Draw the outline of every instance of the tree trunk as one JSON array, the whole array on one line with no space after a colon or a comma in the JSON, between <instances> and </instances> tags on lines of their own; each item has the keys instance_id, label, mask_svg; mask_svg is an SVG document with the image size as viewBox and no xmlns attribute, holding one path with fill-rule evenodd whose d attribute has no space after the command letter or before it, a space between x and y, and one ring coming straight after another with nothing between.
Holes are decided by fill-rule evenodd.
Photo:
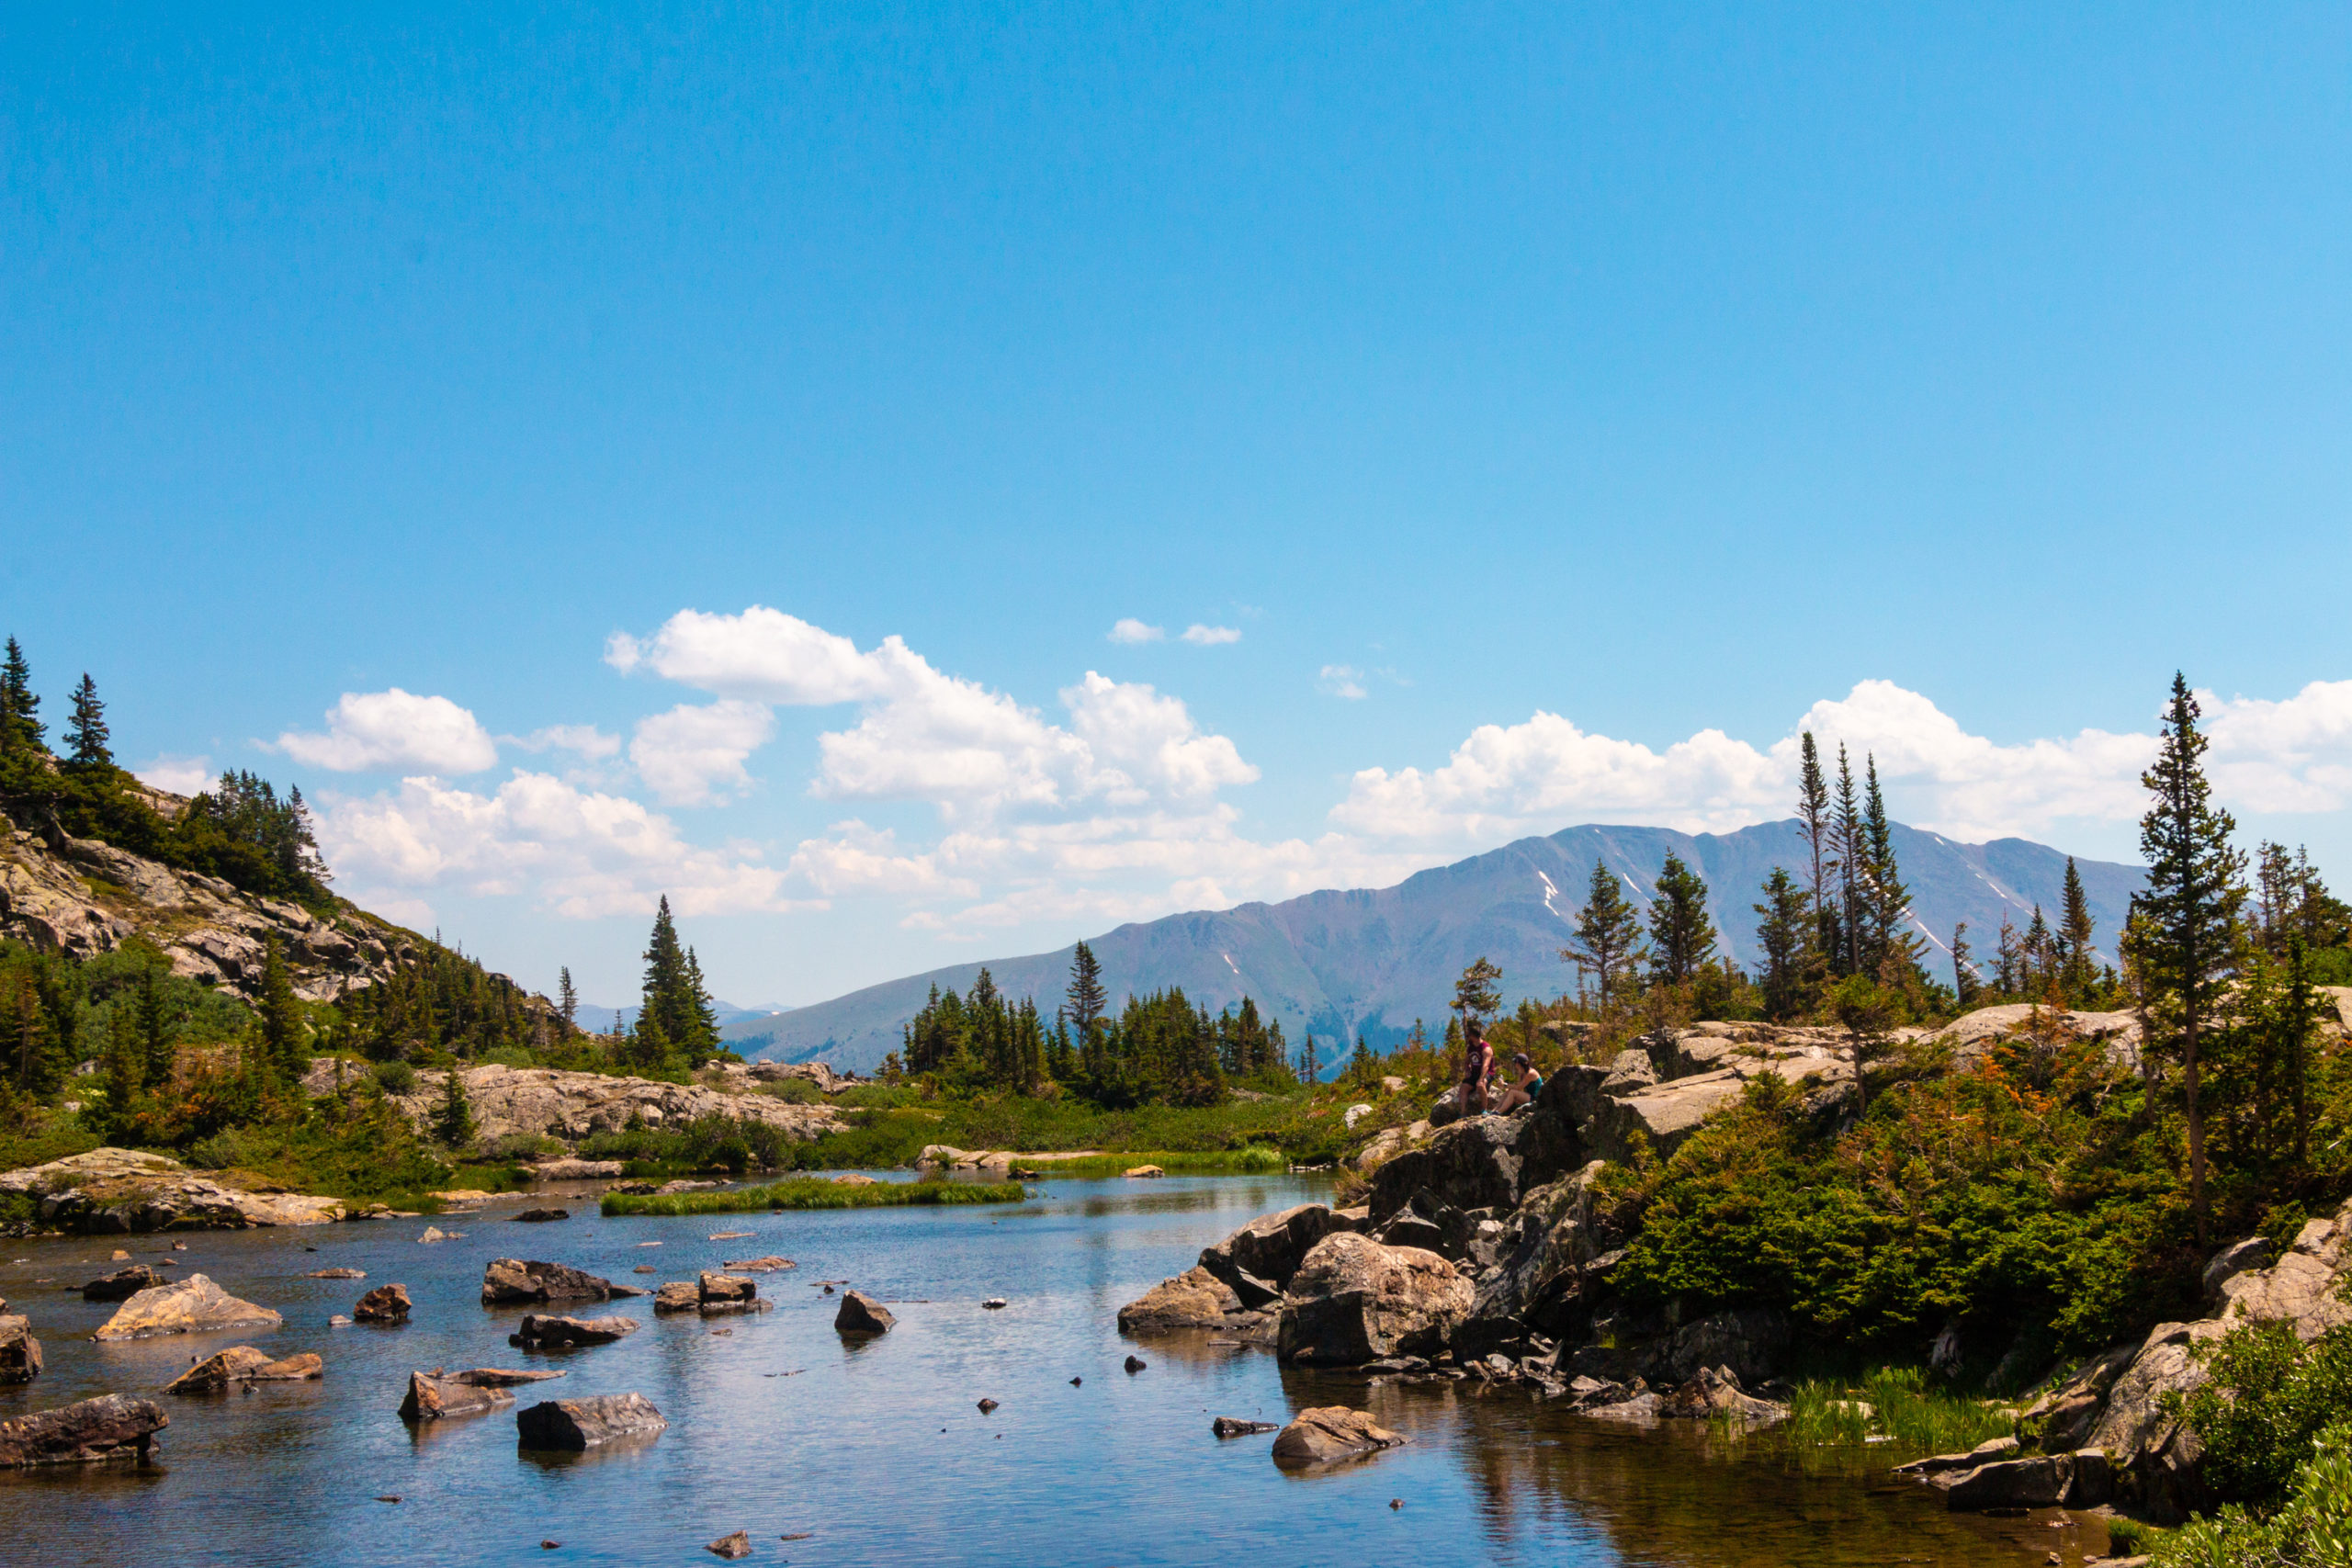
<instances>
[{"instance_id":1,"label":"tree trunk","mask_svg":"<svg viewBox=\"0 0 2352 1568\"><path fill-rule=\"evenodd\" d=\"M2186 1007L2184 1043L2185 1093L2191 1169L2191 1193L2197 1244L2200 1252L2208 1247L2209 1220L2205 1190L2205 1159L2199 1096L2198 1023L2193 999Z\"/></svg>"}]
</instances>

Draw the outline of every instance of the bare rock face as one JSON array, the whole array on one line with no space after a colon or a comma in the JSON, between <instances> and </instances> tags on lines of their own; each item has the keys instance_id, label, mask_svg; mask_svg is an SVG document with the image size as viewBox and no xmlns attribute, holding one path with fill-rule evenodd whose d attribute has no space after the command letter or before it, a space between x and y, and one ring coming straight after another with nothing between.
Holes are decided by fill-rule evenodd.
<instances>
[{"instance_id":1,"label":"bare rock face","mask_svg":"<svg viewBox=\"0 0 2352 1568\"><path fill-rule=\"evenodd\" d=\"M258 1382L313 1381L322 1376L324 1363L316 1354L305 1353L277 1360L253 1347L235 1347L214 1355L188 1370L164 1389L166 1393L187 1395L222 1393L232 1386Z\"/></svg>"},{"instance_id":2,"label":"bare rock face","mask_svg":"<svg viewBox=\"0 0 2352 1568\"><path fill-rule=\"evenodd\" d=\"M1510 1116L1472 1116L1439 1129L1425 1145L1398 1153L1374 1171L1369 1210L1375 1223L1384 1222L1425 1190L1444 1204L1464 1211L1489 1208L1507 1210L1518 1204L1522 1193L1554 1180L1585 1163L1575 1134L1557 1115L1537 1105Z\"/></svg>"},{"instance_id":3,"label":"bare rock face","mask_svg":"<svg viewBox=\"0 0 2352 1568\"><path fill-rule=\"evenodd\" d=\"M517 1332L509 1337L510 1344L524 1348L578 1348L611 1343L638 1330L639 1325L635 1320L616 1315L592 1319L551 1315L526 1314Z\"/></svg>"},{"instance_id":4,"label":"bare rock face","mask_svg":"<svg viewBox=\"0 0 2352 1568\"><path fill-rule=\"evenodd\" d=\"M1263 1314L1246 1312L1236 1291L1204 1266L1196 1266L1185 1273L1161 1282L1136 1301L1122 1306L1116 1319L1122 1333L1141 1334L1178 1330L1246 1327L1261 1320Z\"/></svg>"},{"instance_id":5,"label":"bare rock face","mask_svg":"<svg viewBox=\"0 0 2352 1568\"><path fill-rule=\"evenodd\" d=\"M165 1156L104 1146L40 1166L0 1173L0 1190L33 1197L40 1221L69 1231L104 1235L184 1228L228 1229L332 1223L345 1217L345 1207L337 1200L295 1194L254 1194L191 1173L181 1162Z\"/></svg>"},{"instance_id":6,"label":"bare rock face","mask_svg":"<svg viewBox=\"0 0 2352 1568\"><path fill-rule=\"evenodd\" d=\"M177 1283L151 1287L133 1294L93 1337L100 1342L146 1338L167 1334L232 1332L280 1326L283 1318L276 1311L232 1297L208 1277L198 1272Z\"/></svg>"},{"instance_id":7,"label":"bare rock face","mask_svg":"<svg viewBox=\"0 0 2352 1568\"><path fill-rule=\"evenodd\" d=\"M1256 1308L1275 1303L1306 1256L1326 1235L1356 1228L1326 1205L1306 1204L1257 1218L1224 1240L1202 1250L1199 1265L1231 1288L1246 1307Z\"/></svg>"},{"instance_id":8,"label":"bare rock face","mask_svg":"<svg viewBox=\"0 0 2352 1568\"><path fill-rule=\"evenodd\" d=\"M1342 1232L1325 1237L1305 1258L1283 1297L1278 1333L1278 1352L1284 1361L1320 1365L1351 1365L1395 1356L1428 1353L1442 1348L1449 1333L1466 1317L1474 1303L1473 1283L1444 1259L1419 1248L1388 1247L1360 1235Z\"/></svg>"},{"instance_id":9,"label":"bare rock face","mask_svg":"<svg viewBox=\"0 0 2352 1568\"><path fill-rule=\"evenodd\" d=\"M0 1469L127 1459L145 1460L149 1453L153 1433L168 1425L169 1418L154 1401L117 1393L0 1422Z\"/></svg>"},{"instance_id":10,"label":"bare rock face","mask_svg":"<svg viewBox=\"0 0 2352 1568\"><path fill-rule=\"evenodd\" d=\"M844 1291L834 1325L838 1333L853 1336L880 1335L888 1332L896 1324L895 1316L878 1302L860 1292Z\"/></svg>"},{"instance_id":11,"label":"bare rock face","mask_svg":"<svg viewBox=\"0 0 2352 1568\"><path fill-rule=\"evenodd\" d=\"M1300 1466L1361 1458L1404 1444L1405 1438L1379 1426L1368 1413L1339 1405L1304 1410L1278 1434L1272 1446L1272 1457L1279 1466Z\"/></svg>"},{"instance_id":12,"label":"bare rock face","mask_svg":"<svg viewBox=\"0 0 2352 1568\"><path fill-rule=\"evenodd\" d=\"M808 1141L842 1124L840 1113L830 1105L795 1105L772 1095L582 1072L489 1065L459 1070L480 1134L486 1138L548 1135L569 1143L626 1127L634 1120L651 1126L682 1126L706 1115L719 1114L775 1127L794 1141ZM426 1130L445 1090L443 1071L420 1072L409 1092L390 1098L421 1130ZM622 1175L618 1163L607 1161L554 1161L538 1167L543 1179L575 1179ZM313 1099L335 1091L332 1060L315 1062L302 1083Z\"/></svg>"},{"instance_id":13,"label":"bare rock face","mask_svg":"<svg viewBox=\"0 0 2352 1568\"><path fill-rule=\"evenodd\" d=\"M403 1284L394 1282L380 1286L365 1293L354 1307L353 1315L356 1322L393 1325L407 1323L412 1310L412 1302Z\"/></svg>"},{"instance_id":14,"label":"bare rock face","mask_svg":"<svg viewBox=\"0 0 2352 1568\"><path fill-rule=\"evenodd\" d=\"M547 1402L521 1410L516 1416L521 1447L527 1450L580 1451L626 1438L652 1437L666 1429L667 1424L654 1405L640 1394L631 1393Z\"/></svg>"},{"instance_id":15,"label":"bare rock face","mask_svg":"<svg viewBox=\"0 0 2352 1568\"><path fill-rule=\"evenodd\" d=\"M29 1382L43 1371L43 1357L40 1341L31 1335L29 1319L23 1315L0 1315L0 1385Z\"/></svg>"},{"instance_id":16,"label":"bare rock face","mask_svg":"<svg viewBox=\"0 0 2352 1568\"><path fill-rule=\"evenodd\" d=\"M569 1266L545 1261L500 1258L486 1265L481 1296L485 1305L543 1303L563 1301L605 1301L612 1298L616 1291L609 1281Z\"/></svg>"},{"instance_id":17,"label":"bare rock face","mask_svg":"<svg viewBox=\"0 0 2352 1568\"><path fill-rule=\"evenodd\" d=\"M574 1180L619 1178L625 1174L625 1163L617 1160L594 1160L577 1158L563 1158L542 1162L536 1169L540 1180Z\"/></svg>"},{"instance_id":18,"label":"bare rock face","mask_svg":"<svg viewBox=\"0 0 2352 1568\"><path fill-rule=\"evenodd\" d=\"M84 1284L81 1292L87 1302L117 1302L126 1300L140 1291L164 1282L164 1277L153 1268L141 1264L135 1264Z\"/></svg>"}]
</instances>

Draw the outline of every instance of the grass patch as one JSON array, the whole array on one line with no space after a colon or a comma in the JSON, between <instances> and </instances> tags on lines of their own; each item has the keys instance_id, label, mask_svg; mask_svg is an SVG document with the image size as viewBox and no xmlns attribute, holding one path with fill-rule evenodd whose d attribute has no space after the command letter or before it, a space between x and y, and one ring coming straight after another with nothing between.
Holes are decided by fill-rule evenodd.
<instances>
[{"instance_id":1,"label":"grass patch","mask_svg":"<svg viewBox=\"0 0 2352 1568\"><path fill-rule=\"evenodd\" d=\"M1917 1368L1883 1368L1867 1375L1858 1385L1817 1381L1799 1384L1791 1402L1791 1416L1783 1430L1800 1447L1828 1448L1861 1447L1874 1437L1889 1438L1903 1448L1927 1453L1958 1452L2013 1432L2014 1421L2007 1410L1930 1386Z\"/></svg>"},{"instance_id":2,"label":"grass patch","mask_svg":"<svg viewBox=\"0 0 2352 1568\"><path fill-rule=\"evenodd\" d=\"M1023 1202L1028 1194L1020 1183L970 1183L945 1181L879 1182L869 1185L842 1184L824 1179L798 1179L758 1188L668 1194L605 1194L601 1213L607 1217L633 1215L700 1215L779 1210L838 1209Z\"/></svg>"},{"instance_id":3,"label":"grass patch","mask_svg":"<svg viewBox=\"0 0 2352 1568\"><path fill-rule=\"evenodd\" d=\"M1030 1168L1038 1179L1097 1179L1122 1177L1127 1169L1143 1165L1156 1165L1171 1176L1245 1174L1277 1174L1288 1171L1290 1161L1280 1150L1263 1145L1252 1145L1239 1149L1201 1152L1134 1152L1043 1161Z\"/></svg>"},{"instance_id":4,"label":"grass patch","mask_svg":"<svg viewBox=\"0 0 2352 1568\"><path fill-rule=\"evenodd\" d=\"M802 1170L909 1168L926 1145L1021 1154L1091 1148L1122 1157L1118 1169L1150 1162L1178 1174L1177 1157L1201 1156L1242 1161L1190 1167L1185 1173L1232 1173L1331 1162L1363 1142L1375 1122L1348 1131L1342 1114L1351 1092L1332 1086L1205 1107L1148 1106L1110 1111L1076 1098L1039 1099L1010 1095L925 1101L916 1090L865 1086L836 1100L854 1118L852 1126L791 1148L790 1164ZM1280 1167L1247 1163L1267 1157L1250 1151L1268 1151Z\"/></svg>"}]
</instances>

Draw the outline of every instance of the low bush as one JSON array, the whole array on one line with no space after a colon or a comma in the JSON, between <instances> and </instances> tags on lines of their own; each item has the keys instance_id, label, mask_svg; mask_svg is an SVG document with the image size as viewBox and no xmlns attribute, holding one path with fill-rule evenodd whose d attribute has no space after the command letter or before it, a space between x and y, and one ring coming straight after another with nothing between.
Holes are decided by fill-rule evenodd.
<instances>
[{"instance_id":1,"label":"low bush","mask_svg":"<svg viewBox=\"0 0 2352 1568\"><path fill-rule=\"evenodd\" d=\"M2291 1472L2280 1505L2268 1512L2234 1504L2224 1507L2213 1517L2193 1523L2154 1542L2154 1568L2352 1568L2352 1420L2342 1420L2320 1432L2309 1446L2309 1453Z\"/></svg>"},{"instance_id":2,"label":"low bush","mask_svg":"<svg viewBox=\"0 0 2352 1568\"><path fill-rule=\"evenodd\" d=\"M2185 1395L2169 1395L2165 1407L2184 1419L2204 1445L2203 1478L2222 1500L2267 1507L2286 1495L2319 1433L2352 1411L2352 1328L2338 1327L2305 1345L2286 1323L2257 1323L2195 1348L2209 1371L2209 1381Z\"/></svg>"}]
</instances>

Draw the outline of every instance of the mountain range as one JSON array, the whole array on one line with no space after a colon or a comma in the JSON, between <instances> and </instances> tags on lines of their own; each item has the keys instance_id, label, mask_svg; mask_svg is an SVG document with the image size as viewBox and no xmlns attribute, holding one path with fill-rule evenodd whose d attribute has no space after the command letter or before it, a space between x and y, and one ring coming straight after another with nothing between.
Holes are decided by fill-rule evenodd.
<instances>
[{"instance_id":1,"label":"mountain range","mask_svg":"<svg viewBox=\"0 0 2352 1568\"><path fill-rule=\"evenodd\" d=\"M1810 857L1794 818L1716 835L1634 827L1583 826L1526 840L1373 890L1320 891L1274 904L1258 902L1125 925L1090 941L1113 1000L1177 986L1214 1011L1251 995L1296 1043L1308 1032L1342 1047L1359 1032L1381 1049L1405 1037L1417 1018L1441 1024L1458 973L1480 954L1500 964L1505 1006L1574 989L1575 971L1561 959L1598 859L1645 906L1668 851L1704 878L1723 951L1753 972L1758 963L1754 905L1773 865L1801 875ZM744 1018L722 1028L723 1036L748 1057L824 1061L840 1069L868 1070L900 1044L900 1032L934 987L965 991L983 966L1008 996L1033 996L1049 1014L1062 1000L1074 947L958 964L881 984L778 1015ZM1988 973L2002 919L2025 927L2037 903L2054 920L2061 905L2065 853L2019 838L1971 845L1897 824L1893 836L1931 970L1948 976L1953 927L1963 920L1979 969ZM2101 962L2112 962L2114 941L2144 874L2135 866L2078 859Z\"/></svg>"}]
</instances>

